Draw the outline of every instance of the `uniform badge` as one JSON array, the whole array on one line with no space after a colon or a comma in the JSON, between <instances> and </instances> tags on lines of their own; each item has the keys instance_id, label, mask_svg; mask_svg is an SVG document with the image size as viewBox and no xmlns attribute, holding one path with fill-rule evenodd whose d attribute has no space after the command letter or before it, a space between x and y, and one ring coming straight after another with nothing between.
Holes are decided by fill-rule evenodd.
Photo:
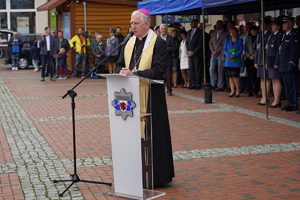
<instances>
[{"instance_id":1,"label":"uniform badge","mask_svg":"<svg viewBox=\"0 0 300 200\"><path fill-rule=\"evenodd\" d=\"M136 104L133 100L132 102L132 93L130 92L127 93L124 88L121 88L120 92L114 92L114 99L111 103L112 105L115 109L115 115L117 116L121 116L124 121L126 120L128 116L133 117L133 110L136 106Z\"/></svg>"}]
</instances>

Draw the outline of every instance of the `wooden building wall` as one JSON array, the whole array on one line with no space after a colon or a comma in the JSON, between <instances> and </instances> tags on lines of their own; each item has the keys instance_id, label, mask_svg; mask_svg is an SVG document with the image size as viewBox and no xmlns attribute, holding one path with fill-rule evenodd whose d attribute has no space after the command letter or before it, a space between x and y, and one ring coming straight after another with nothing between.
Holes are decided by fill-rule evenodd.
<instances>
[{"instance_id":1,"label":"wooden building wall","mask_svg":"<svg viewBox=\"0 0 300 200\"><path fill-rule=\"evenodd\" d=\"M126 36L128 32L128 28L130 25L130 17L132 12L137 9L136 5L124 5L102 3L92 2L87 1L86 12L87 29L91 34L90 42L94 39L94 31L100 31L100 33L104 38L105 42L109 35L109 29L112 28L121 27L123 36ZM70 18L71 16L71 37L77 34L77 30L80 26L84 28L84 8L82 4L83 3L77 4L73 2L75 1L71 1ZM89 46L88 50L89 58L89 66L92 67L94 63L92 63L93 57L91 48ZM71 63L73 64L68 64L69 70L73 70L72 69L75 63L75 53L71 53Z\"/></svg>"}]
</instances>

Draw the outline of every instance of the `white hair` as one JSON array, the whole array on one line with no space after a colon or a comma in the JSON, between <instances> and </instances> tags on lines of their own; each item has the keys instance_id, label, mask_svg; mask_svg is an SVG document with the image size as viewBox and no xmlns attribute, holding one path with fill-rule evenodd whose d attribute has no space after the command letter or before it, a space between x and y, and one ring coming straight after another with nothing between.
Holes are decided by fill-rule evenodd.
<instances>
[{"instance_id":1,"label":"white hair","mask_svg":"<svg viewBox=\"0 0 300 200\"><path fill-rule=\"evenodd\" d=\"M163 27L167 28L167 25L166 24L162 24L159 26L161 30L162 26Z\"/></svg>"},{"instance_id":2,"label":"white hair","mask_svg":"<svg viewBox=\"0 0 300 200\"><path fill-rule=\"evenodd\" d=\"M98 35L97 34L96 39L100 39L103 40L103 36L102 35Z\"/></svg>"},{"instance_id":3,"label":"white hair","mask_svg":"<svg viewBox=\"0 0 300 200\"><path fill-rule=\"evenodd\" d=\"M141 20L144 22L151 22L151 19L145 14L137 10L132 13L131 17L133 17L138 14L142 15L141 16Z\"/></svg>"}]
</instances>

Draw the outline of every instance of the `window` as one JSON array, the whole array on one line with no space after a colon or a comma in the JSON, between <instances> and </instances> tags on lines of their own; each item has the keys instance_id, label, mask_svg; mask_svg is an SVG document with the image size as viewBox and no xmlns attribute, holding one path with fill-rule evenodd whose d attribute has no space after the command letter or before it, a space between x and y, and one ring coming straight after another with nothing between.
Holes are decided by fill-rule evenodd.
<instances>
[{"instance_id":1,"label":"window","mask_svg":"<svg viewBox=\"0 0 300 200\"><path fill-rule=\"evenodd\" d=\"M18 32L19 33L26 34L31 33L35 33L36 31L35 27L36 27L35 23L35 19L36 13L34 12L11 12L11 29Z\"/></svg>"},{"instance_id":2,"label":"window","mask_svg":"<svg viewBox=\"0 0 300 200\"><path fill-rule=\"evenodd\" d=\"M1 29L6 28L8 28L7 23L7 12L0 12L0 27Z\"/></svg>"},{"instance_id":3,"label":"window","mask_svg":"<svg viewBox=\"0 0 300 200\"><path fill-rule=\"evenodd\" d=\"M35 8L34 1L35 0L10 0L11 4L11 9L33 9Z\"/></svg>"},{"instance_id":4,"label":"window","mask_svg":"<svg viewBox=\"0 0 300 200\"><path fill-rule=\"evenodd\" d=\"M0 9L6 9L6 0L0 0Z\"/></svg>"}]
</instances>

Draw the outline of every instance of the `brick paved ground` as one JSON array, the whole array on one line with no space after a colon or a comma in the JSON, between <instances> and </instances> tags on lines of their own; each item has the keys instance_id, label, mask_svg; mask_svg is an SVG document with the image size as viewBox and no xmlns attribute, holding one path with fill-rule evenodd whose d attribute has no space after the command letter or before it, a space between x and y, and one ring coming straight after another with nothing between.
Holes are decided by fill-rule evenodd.
<instances>
[{"instance_id":1,"label":"brick paved ground","mask_svg":"<svg viewBox=\"0 0 300 200\"><path fill-rule=\"evenodd\" d=\"M228 92L213 93L213 104L203 104L203 90L198 91L176 88L173 96L167 98L172 137L175 172L176 176L171 184L156 190L167 192L166 196L159 198L168 200L225 199L235 200L244 199L300 199L300 115L275 109L269 109L269 120L266 120L266 107L257 106L259 99L242 94L240 98L228 98ZM57 194L63 191L68 184L52 184L53 179L69 179L69 174L73 173L72 135L70 98L61 99L67 90L77 83L79 79L60 80L40 82L40 73L35 73L31 70L12 71L2 67L0 73L0 200L21 199L117 199L103 195L103 191L110 191L110 186L80 183L76 184L61 198ZM86 79L76 90L76 111L78 174L81 179L109 182L113 182L112 167L106 84L106 80Z\"/></svg>"}]
</instances>

